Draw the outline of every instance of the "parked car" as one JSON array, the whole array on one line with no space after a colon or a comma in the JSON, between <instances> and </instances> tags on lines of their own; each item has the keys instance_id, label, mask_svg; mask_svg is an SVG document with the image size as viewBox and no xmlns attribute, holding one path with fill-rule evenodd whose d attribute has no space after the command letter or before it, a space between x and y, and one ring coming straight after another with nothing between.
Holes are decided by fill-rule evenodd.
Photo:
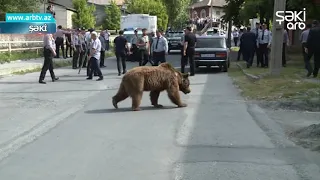
<instances>
[{"instance_id":1,"label":"parked car","mask_svg":"<svg viewBox=\"0 0 320 180\"><path fill-rule=\"evenodd\" d=\"M182 46L181 43L182 43L182 39L184 35L184 32L182 31L169 31L166 35L166 37L168 41L168 52L169 54L171 50L180 50Z\"/></svg>"},{"instance_id":2,"label":"parked car","mask_svg":"<svg viewBox=\"0 0 320 180\"><path fill-rule=\"evenodd\" d=\"M219 67L221 71L226 72L227 72L230 65L230 48L227 47L226 38L221 36L199 36L198 38L197 36L197 41L195 51L195 65L197 69L201 66L212 67Z\"/></svg>"}]
</instances>

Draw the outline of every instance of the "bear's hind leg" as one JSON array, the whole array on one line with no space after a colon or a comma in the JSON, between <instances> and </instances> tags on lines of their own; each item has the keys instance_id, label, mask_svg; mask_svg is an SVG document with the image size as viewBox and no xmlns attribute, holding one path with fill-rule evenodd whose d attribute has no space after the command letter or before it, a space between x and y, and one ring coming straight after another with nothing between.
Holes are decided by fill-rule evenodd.
<instances>
[{"instance_id":1,"label":"bear's hind leg","mask_svg":"<svg viewBox=\"0 0 320 180\"><path fill-rule=\"evenodd\" d=\"M118 106L117 104L122 101L126 99L129 96L125 89L125 88L123 84L121 84L119 89L116 95L114 97L113 95L112 102L113 105L117 110Z\"/></svg>"},{"instance_id":2,"label":"bear's hind leg","mask_svg":"<svg viewBox=\"0 0 320 180\"><path fill-rule=\"evenodd\" d=\"M158 104L158 100L160 93L160 91L151 91L150 93L150 97L151 103L154 107L158 108L162 108L163 106L164 105Z\"/></svg>"},{"instance_id":3,"label":"bear's hind leg","mask_svg":"<svg viewBox=\"0 0 320 180\"><path fill-rule=\"evenodd\" d=\"M143 93L143 91L140 92L131 96L132 100L132 110L135 111L139 111L141 110L140 107L141 102Z\"/></svg>"},{"instance_id":4,"label":"bear's hind leg","mask_svg":"<svg viewBox=\"0 0 320 180\"><path fill-rule=\"evenodd\" d=\"M186 104L181 102L180 96L178 88L173 88L175 89L169 89L167 90L169 99L173 102L172 103L176 104L179 107L185 107L188 105Z\"/></svg>"}]
</instances>

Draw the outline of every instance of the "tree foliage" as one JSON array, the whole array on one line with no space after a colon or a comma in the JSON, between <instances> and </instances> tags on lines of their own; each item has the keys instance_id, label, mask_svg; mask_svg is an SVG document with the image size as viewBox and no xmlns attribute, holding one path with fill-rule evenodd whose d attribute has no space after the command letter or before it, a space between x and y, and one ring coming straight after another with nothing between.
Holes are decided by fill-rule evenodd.
<instances>
[{"instance_id":1,"label":"tree foliage","mask_svg":"<svg viewBox=\"0 0 320 180\"><path fill-rule=\"evenodd\" d=\"M105 28L103 29L111 29L116 30L120 29L120 28L121 10L117 5L115 1L113 1L109 4L111 5L106 6L105 10L106 16L105 22L103 27Z\"/></svg>"},{"instance_id":2,"label":"tree foliage","mask_svg":"<svg viewBox=\"0 0 320 180\"><path fill-rule=\"evenodd\" d=\"M0 21L3 20L5 20L5 13L15 12L18 13L23 13L38 12L40 6L43 1L44 0L0 0Z\"/></svg>"},{"instance_id":3,"label":"tree foliage","mask_svg":"<svg viewBox=\"0 0 320 180\"><path fill-rule=\"evenodd\" d=\"M157 0L130 0L126 2L128 3L127 10L128 12L138 14L148 14L153 16L157 16L157 23L158 29L162 29L164 30L167 28L168 20L167 10L166 7L161 1Z\"/></svg>"},{"instance_id":4,"label":"tree foliage","mask_svg":"<svg viewBox=\"0 0 320 180\"><path fill-rule=\"evenodd\" d=\"M178 14L175 18L176 19L171 20L169 23L171 27L176 28L181 28L185 27L188 23L187 23L189 19L189 6L192 2L191 0L187 0L190 2L188 3L182 4L182 7L180 7L180 10Z\"/></svg>"},{"instance_id":5,"label":"tree foliage","mask_svg":"<svg viewBox=\"0 0 320 180\"><path fill-rule=\"evenodd\" d=\"M96 19L94 15L94 13L96 9L94 5L88 5L87 0L73 0L73 8L78 12L72 15L72 20L75 26L80 27L90 28L94 28L96 23Z\"/></svg>"},{"instance_id":6,"label":"tree foliage","mask_svg":"<svg viewBox=\"0 0 320 180\"><path fill-rule=\"evenodd\" d=\"M232 22L236 25L240 25L241 23L241 19L239 18L240 10L241 9L244 2L244 0L226 0L227 3L228 4L223 7L224 9L225 15L222 16L222 18L225 22L234 21Z\"/></svg>"},{"instance_id":7,"label":"tree foliage","mask_svg":"<svg viewBox=\"0 0 320 180\"><path fill-rule=\"evenodd\" d=\"M191 1L192 0L161 0L166 7L170 23L176 21L181 13L186 12L188 13L189 12L184 10L186 10L185 7L190 5Z\"/></svg>"}]
</instances>

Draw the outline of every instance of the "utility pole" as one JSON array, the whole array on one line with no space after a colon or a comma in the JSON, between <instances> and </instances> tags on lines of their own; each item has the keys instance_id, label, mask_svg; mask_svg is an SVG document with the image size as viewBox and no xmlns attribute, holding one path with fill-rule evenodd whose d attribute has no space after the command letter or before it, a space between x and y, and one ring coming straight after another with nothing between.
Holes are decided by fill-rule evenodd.
<instances>
[{"instance_id":1,"label":"utility pole","mask_svg":"<svg viewBox=\"0 0 320 180\"><path fill-rule=\"evenodd\" d=\"M276 14L277 11L285 11L286 7L286 0L275 0L274 3L274 13L272 31L272 39L271 46L270 61L269 65L270 69L270 74L273 75L280 75L282 66L282 58L283 40L283 34L284 26L285 22L282 22L281 26L276 20L277 19Z\"/></svg>"},{"instance_id":2,"label":"utility pole","mask_svg":"<svg viewBox=\"0 0 320 180\"><path fill-rule=\"evenodd\" d=\"M213 25L213 0L209 1L211 2L211 12L210 16L211 22L210 20L211 26L212 29Z\"/></svg>"}]
</instances>

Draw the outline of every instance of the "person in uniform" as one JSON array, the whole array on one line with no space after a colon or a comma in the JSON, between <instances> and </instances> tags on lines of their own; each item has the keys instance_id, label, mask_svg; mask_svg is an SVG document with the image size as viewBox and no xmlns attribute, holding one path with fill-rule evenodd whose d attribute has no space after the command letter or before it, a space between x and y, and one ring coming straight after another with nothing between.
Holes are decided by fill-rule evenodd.
<instances>
[{"instance_id":1,"label":"person in uniform","mask_svg":"<svg viewBox=\"0 0 320 180\"><path fill-rule=\"evenodd\" d=\"M99 40L97 32L93 31L91 34L91 40L92 40L90 44L90 49L89 60L90 68L88 73L88 77L87 80L91 80L93 77L95 71L99 77L97 80L98 81L99 81L103 80L103 76L99 66L99 61L101 54L101 50L102 46L100 40Z\"/></svg>"},{"instance_id":2,"label":"person in uniform","mask_svg":"<svg viewBox=\"0 0 320 180\"><path fill-rule=\"evenodd\" d=\"M311 57L314 56L314 68L312 73L314 78L316 78L318 75L319 70L320 66L320 48L319 44L320 38L320 26L318 21L314 19L313 24L313 28L310 29L307 41L305 50L308 55L308 59L310 62ZM308 73L309 77L311 74L309 75Z\"/></svg>"},{"instance_id":3,"label":"person in uniform","mask_svg":"<svg viewBox=\"0 0 320 180\"><path fill-rule=\"evenodd\" d=\"M191 27L187 27L186 29L186 33L184 39L184 48L183 55L186 56L187 60L189 61L190 67L190 76L194 76L195 74L195 64L194 60L195 50L197 39L195 35L195 34L192 33L192 29ZM181 72L184 73L186 64L181 64Z\"/></svg>"},{"instance_id":4,"label":"person in uniform","mask_svg":"<svg viewBox=\"0 0 320 180\"><path fill-rule=\"evenodd\" d=\"M259 57L260 59L258 49L257 44L254 49L254 52L252 56L253 56L252 59L254 59L255 54L256 56L257 62L257 66L258 68L261 63L261 59L260 61ZM256 22L256 24L255 28L254 28L250 31L253 32L256 36L256 40L257 42L259 32L261 28L260 23L258 22Z\"/></svg>"},{"instance_id":5,"label":"person in uniform","mask_svg":"<svg viewBox=\"0 0 320 180\"><path fill-rule=\"evenodd\" d=\"M78 61L79 57L81 52L83 51L80 38L79 36L80 34L80 29L78 29L74 32L73 37L73 41L72 39L73 44L72 45L74 50L73 53L73 61L72 65L73 69L76 69L82 65L80 61L79 60L79 64ZM77 68L77 62L79 65Z\"/></svg>"},{"instance_id":6,"label":"person in uniform","mask_svg":"<svg viewBox=\"0 0 320 180\"><path fill-rule=\"evenodd\" d=\"M109 31L108 30L107 28L104 34L105 42L105 51L109 51L110 41L110 35L111 35Z\"/></svg>"},{"instance_id":7,"label":"person in uniform","mask_svg":"<svg viewBox=\"0 0 320 180\"><path fill-rule=\"evenodd\" d=\"M62 31L62 27L60 24L57 28L57 30L55 34L55 38L56 50L56 58L60 58L60 56L59 51L61 47L63 58L65 58L66 60L64 49L65 51L64 46L64 38L65 34L69 33L67 32L63 30Z\"/></svg>"},{"instance_id":8,"label":"person in uniform","mask_svg":"<svg viewBox=\"0 0 320 180\"><path fill-rule=\"evenodd\" d=\"M79 61L79 63L84 69L86 66L87 65L83 62L85 57L84 58L87 49L85 39L85 28L82 28L80 33L79 34L79 38L81 45L82 48L81 49Z\"/></svg>"},{"instance_id":9,"label":"person in uniform","mask_svg":"<svg viewBox=\"0 0 320 180\"><path fill-rule=\"evenodd\" d=\"M139 39L138 35L138 31L136 30L134 30L134 35L131 41L132 49L131 51L133 56L133 61L138 62L139 62L140 57L139 53L139 49L137 45L138 39Z\"/></svg>"},{"instance_id":10,"label":"person in uniform","mask_svg":"<svg viewBox=\"0 0 320 180\"><path fill-rule=\"evenodd\" d=\"M73 47L72 42L72 33L67 33L66 35L65 33L66 39L66 48L65 57L71 57L72 57L72 52L73 48L71 47ZM66 30L70 31L70 29L68 29ZM68 56L68 52L69 52L69 56Z\"/></svg>"},{"instance_id":11,"label":"person in uniform","mask_svg":"<svg viewBox=\"0 0 320 180\"><path fill-rule=\"evenodd\" d=\"M282 66L285 67L286 67L286 52L287 46L288 46L290 45L288 33L286 29L284 29L283 34L283 41L282 56Z\"/></svg>"},{"instance_id":12,"label":"person in uniform","mask_svg":"<svg viewBox=\"0 0 320 180\"><path fill-rule=\"evenodd\" d=\"M184 55L184 43L185 41L184 40L185 36L183 36L182 35L180 44L181 52L181 68L182 70L182 65L186 65L184 66L188 65L187 57ZM184 31L183 29L185 35L186 31L184 28Z\"/></svg>"},{"instance_id":13,"label":"person in uniform","mask_svg":"<svg viewBox=\"0 0 320 180\"><path fill-rule=\"evenodd\" d=\"M40 84L47 84L44 81L46 74L48 68L53 82L59 79L59 78L55 76L53 69L53 57L56 56L56 50L55 41L52 34L46 34L44 37L44 63L40 74L39 81Z\"/></svg>"},{"instance_id":14,"label":"person in uniform","mask_svg":"<svg viewBox=\"0 0 320 180\"><path fill-rule=\"evenodd\" d=\"M128 43L125 37L123 37L123 33L124 33L121 29L119 32L119 36L118 36L114 39L115 51L117 62L118 76L122 75L121 74L121 69L120 64L120 60L122 64L122 74L125 74L126 72L126 53L130 53L130 50L128 46Z\"/></svg>"},{"instance_id":15,"label":"person in uniform","mask_svg":"<svg viewBox=\"0 0 320 180\"><path fill-rule=\"evenodd\" d=\"M257 45L258 49L258 53L261 64L261 67L263 67L267 68L269 64L269 58L268 58L270 46L271 46L272 39L270 31L266 29L266 24L262 24L262 28L258 33Z\"/></svg>"},{"instance_id":16,"label":"person in uniform","mask_svg":"<svg viewBox=\"0 0 320 180\"><path fill-rule=\"evenodd\" d=\"M105 33L107 32L103 31L100 33L99 39L101 43L101 51L100 62L99 64L100 68L106 67L104 64L105 56L106 46Z\"/></svg>"},{"instance_id":17,"label":"person in uniform","mask_svg":"<svg viewBox=\"0 0 320 180\"><path fill-rule=\"evenodd\" d=\"M156 38L154 38L154 40L151 46L151 50L153 59L153 66L158 66L159 62L163 63L166 62L166 58L165 57L168 52L168 43L166 38L162 36L161 31L157 30L156 33Z\"/></svg>"},{"instance_id":18,"label":"person in uniform","mask_svg":"<svg viewBox=\"0 0 320 180\"><path fill-rule=\"evenodd\" d=\"M142 29L142 33L143 33L142 37L138 39L138 41L137 45L139 49L139 56L140 54L139 62L139 66L145 66L149 61L150 49L150 45L149 38L147 34L147 29L143 28L145 29Z\"/></svg>"}]
</instances>

